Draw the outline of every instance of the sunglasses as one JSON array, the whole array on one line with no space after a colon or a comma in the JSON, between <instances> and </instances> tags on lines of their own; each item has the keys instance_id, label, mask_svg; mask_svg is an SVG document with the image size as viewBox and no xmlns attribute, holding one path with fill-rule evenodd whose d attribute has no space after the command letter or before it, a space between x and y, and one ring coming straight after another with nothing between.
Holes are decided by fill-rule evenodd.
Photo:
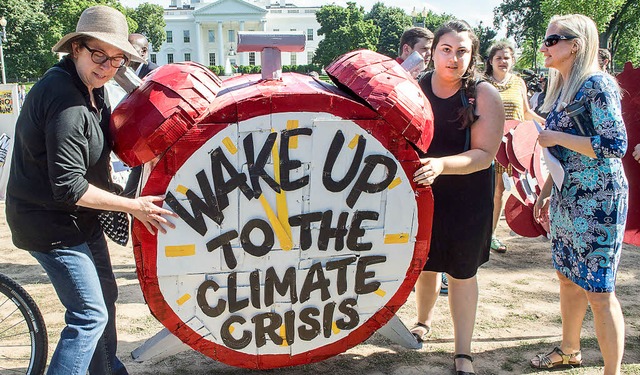
<instances>
[{"instance_id":1,"label":"sunglasses","mask_svg":"<svg viewBox=\"0 0 640 375\"><path fill-rule=\"evenodd\" d=\"M547 47L551 47L555 45L561 40L571 40L577 38L576 36L566 36L562 35L552 34L543 40L543 44Z\"/></svg>"},{"instance_id":2,"label":"sunglasses","mask_svg":"<svg viewBox=\"0 0 640 375\"><path fill-rule=\"evenodd\" d=\"M97 64L100 65L107 61L110 61L110 65L114 68L119 68L123 66L128 62L127 58L123 56L119 56L111 57L99 50L93 49L87 46L85 43L80 44L88 51L90 52L92 61Z\"/></svg>"}]
</instances>

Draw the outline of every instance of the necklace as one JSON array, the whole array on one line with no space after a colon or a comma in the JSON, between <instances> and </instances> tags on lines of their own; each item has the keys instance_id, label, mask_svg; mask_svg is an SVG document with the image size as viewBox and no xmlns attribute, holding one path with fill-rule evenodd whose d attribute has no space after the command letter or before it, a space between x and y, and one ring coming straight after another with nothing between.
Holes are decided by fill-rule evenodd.
<instances>
[{"instance_id":1,"label":"necklace","mask_svg":"<svg viewBox=\"0 0 640 375\"><path fill-rule=\"evenodd\" d=\"M509 73L508 72L502 80L497 80L492 74L491 77L490 77L492 81L499 85L504 85L508 83L511 77L511 74Z\"/></svg>"}]
</instances>

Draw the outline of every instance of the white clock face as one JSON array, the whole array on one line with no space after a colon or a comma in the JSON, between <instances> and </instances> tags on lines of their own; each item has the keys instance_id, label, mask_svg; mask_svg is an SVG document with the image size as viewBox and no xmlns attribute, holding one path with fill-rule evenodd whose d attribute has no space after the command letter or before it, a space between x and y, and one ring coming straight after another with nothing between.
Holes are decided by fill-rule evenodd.
<instances>
[{"instance_id":1,"label":"white clock face","mask_svg":"<svg viewBox=\"0 0 640 375\"><path fill-rule=\"evenodd\" d=\"M177 316L204 339L245 354L300 354L341 340L385 306L404 282L413 257L418 224L416 200L408 177L398 161L379 141L354 122L325 113L288 112L256 117L224 128L200 147L178 170L168 185L165 207L178 213L181 218L173 220L177 228L157 237L157 277L163 298Z\"/></svg>"}]
</instances>

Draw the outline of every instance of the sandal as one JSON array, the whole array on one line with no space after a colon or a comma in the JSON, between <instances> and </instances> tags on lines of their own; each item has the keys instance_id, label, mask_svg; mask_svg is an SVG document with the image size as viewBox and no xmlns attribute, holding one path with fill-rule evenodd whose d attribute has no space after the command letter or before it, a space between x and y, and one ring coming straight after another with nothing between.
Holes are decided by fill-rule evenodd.
<instances>
[{"instance_id":1,"label":"sandal","mask_svg":"<svg viewBox=\"0 0 640 375\"><path fill-rule=\"evenodd\" d=\"M410 331L419 343L421 343L428 337L431 332L431 327L419 322L417 322L410 330Z\"/></svg>"},{"instance_id":2,"label":"sandal","mask_svg":"<svg viewBox=\"0 0 640 375\"><path fill-rule=\"evenodd\" d=\"M473 372L458 370L456 364L455 360L458 359L465 359L471 361L469 362L473 362L473 358L469 355L465 354L456 354L454 357L454 368L456 372L456 375L477 375Z\"/></svg>"},{"instance_id":3,"label":"sandal","mask_svg":"<svg viewBox=\"0 0 640 375\"><path fill-rule=\"evenodd\" d=\"M506 245L500 241L497 237L493 236L492 236L490 248L496 252L499 253L506 253L507 249Z\"/></svg>"},{"instance_id":4,"label":"sandal","mask_svg":"<svg viewBox=\"0 0 640 375\"><path fill-rule=\"evenodd\" d=\"M565 354L559 347L555 347L552 351L546 354L539 354L534 357L530 362L531 367L538 369L572 368L576 367L580 367L582 364L582 359L575 358L581 355L581 351L578 351L571 354ZM559 355L562 358L558 361L552 363L551 357L554 353ZM533 361L537 359L537 364Z\"/></svg>"}]
</instances>

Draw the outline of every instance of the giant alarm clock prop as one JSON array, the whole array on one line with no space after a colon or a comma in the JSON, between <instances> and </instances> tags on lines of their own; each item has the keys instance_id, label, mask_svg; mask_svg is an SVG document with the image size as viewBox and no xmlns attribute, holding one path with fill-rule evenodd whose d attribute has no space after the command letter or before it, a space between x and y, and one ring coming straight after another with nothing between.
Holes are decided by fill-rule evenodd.
<instances>
[{"instance_id":1,"label":"giant alarm clock prop","mask_svg":"<svg viewBox=\"0 0 640 375\"><path fill-rule=\"evenodd\" d=\"M302 74L280 72L280 51L301 51L304 47L304 35L252 33L239 33L238 51L261 50L263 61L263 75L243 75L222 81L204 67L194 63L169 64L154 70L113 112L111 130L115 153L128 165L144 165L139 195L165 195L164 207L177 213L176 229L152 236L137 220L133 227L134 252L141 289L153 315L174 335L194 349L220 362L245 368L266 369L315 362L340 353L364 341L390 320L407 298L428 257L433 201L430 189L417 187L411 177L420 164L416 149L427 150L433 130L431 107L415 81L393 59L365 50L348 53L326 68L335 86Z\"/></svg>"}]
</instances>

